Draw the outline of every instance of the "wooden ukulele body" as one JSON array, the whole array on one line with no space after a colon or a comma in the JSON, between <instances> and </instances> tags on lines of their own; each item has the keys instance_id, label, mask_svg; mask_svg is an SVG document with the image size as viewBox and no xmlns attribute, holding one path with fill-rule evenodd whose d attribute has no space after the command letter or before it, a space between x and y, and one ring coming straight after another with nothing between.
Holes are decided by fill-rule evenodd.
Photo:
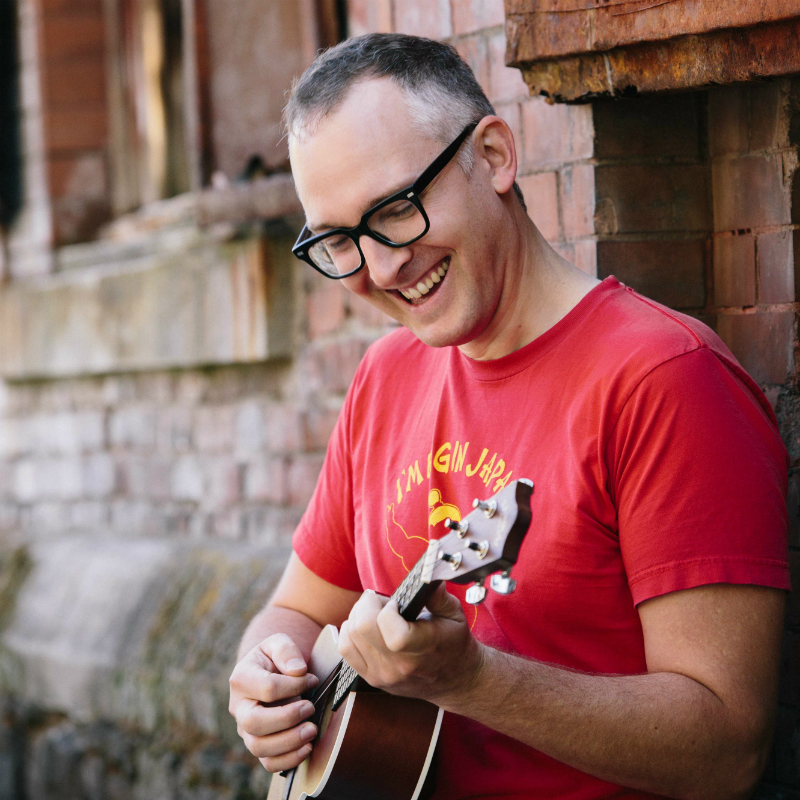
<instances>
[{"instance_id":1,"label":"wooden ukulele body","mask_svg":"<svg viewBox=\"0 0 800 800\"><path fill-rule=\"evenodd\" d=\"M432 789L430 770L443 712L438 707L421 700L394 696L368 687L358 687L333 711L333 691L329 694L324 710L319 717L319 732L309 757L286 777L273 775L267 800L305 800L308 796L327 800L423 800ZM324 628L313 647L308 670L324 682L340 661L337 647L338 631L333 625Z\"/></svg>"}]
</instances>

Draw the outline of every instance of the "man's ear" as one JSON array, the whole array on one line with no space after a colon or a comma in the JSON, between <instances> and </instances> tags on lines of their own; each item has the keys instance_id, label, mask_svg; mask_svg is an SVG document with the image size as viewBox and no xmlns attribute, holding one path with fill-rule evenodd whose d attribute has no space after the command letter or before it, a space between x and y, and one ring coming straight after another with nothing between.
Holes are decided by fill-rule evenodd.
<instances>
[{"instance_id":1,"label":"man's ear","mask_svg":"<svg viewBox=\"0 0 800 800\"><path fill-rule=\"evenodd\" d=\"M490 179L495 190L499 194L504 194L511 190L516 179L517 167L516 149L513 134L507 123L498 116L488 116L483 118L476 129L476 158L484 160L489 169Z\"/></svg>"}]
</instances>

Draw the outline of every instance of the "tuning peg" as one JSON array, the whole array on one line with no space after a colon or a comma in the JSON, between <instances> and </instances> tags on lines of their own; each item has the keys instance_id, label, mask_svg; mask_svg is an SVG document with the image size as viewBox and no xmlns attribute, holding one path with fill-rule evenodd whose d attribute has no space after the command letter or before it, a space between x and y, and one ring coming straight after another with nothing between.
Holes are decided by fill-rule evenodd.
<instances>
[{"instance_id":1,"label":"tuning peg","mask_svg":"<svg viewBox=\"0 0 800 800\"><path fill-rule=\"evenodd\" d=\"M449 563L452 569L455 570L459 568L462 562L462 556L460 552L457 552L451 555L440 551L438 555L439 560L443 560Z\"/></svg>"},{"instance_id":2,"label":"tuning peg","mask_svg":"<svg viewBox=\"0 0 800 800\"><path fill-rule=\"evenodd\" d=\"M510 594L514 592L517 584L515 580L510 577L510 571L506 570L501 574L494 574L491 578L491 588L499 594L506 595Z\"/></svg>"},{"instance_id":3,"label":"tuning peg","mask_svg":"<svg viewBox=\"0 0 800 800\"><path fill-rule=\"evenodd\" d=\"M485 600L487 592L481 581L477 581L467 589L465 598L467 603L477 606Z\"/></svg>"},{"instance_id":4,"label":"tuning peg","mask_svg":"<svg viewBox=\"0 0 800 800\"><path fill-rule=\"evenodd\" d=\"M483 510L488 519L495 515L497 508L496 500L482 501L477 498L475 498L473 502L473 508Z\"/></svg>"},{"instance_id":5,"label":"tuning peg","mask_svg":"<svg viewBox=\"0 0 800 800\"><path fill-rule=\"evenodd\" d=\"M447 528L454 531L461 539L465 536L469 528L469 523L466 521L457 522L447 517L444 524Z\"/></svg>"},{"instance_id":6,"label":"tuning peg","mask_svg":"<svg viewBox=\"0 0 800 800\"><path fill-rule=\"evenodd\" d=\"M484 540L479 543L473 541L468 544L468 548L472 550L476 551L477 555L479 559L483 559L488 554L489 548L489 544L488 540Z\"/></svg>"}]
</instances>

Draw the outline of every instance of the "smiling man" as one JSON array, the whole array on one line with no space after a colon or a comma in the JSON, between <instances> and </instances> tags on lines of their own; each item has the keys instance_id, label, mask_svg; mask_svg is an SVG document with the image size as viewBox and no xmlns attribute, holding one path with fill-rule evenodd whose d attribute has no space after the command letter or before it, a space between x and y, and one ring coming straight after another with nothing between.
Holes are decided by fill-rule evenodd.
<instances>
[{"instance_id":1,"label":"smiling man","mask_svg":"<svg viewBox=\"0 0 800 800\"><path fill-rule=\"evenodd\" d=\"M495 114L468 68L448 45L401 35L372 35L345 42L321 55L294 88L286 113L293 172L307 222L293 252L308 264L395 318L404 326L370 348L348 393L314 497L295 535L293 556L271 601L248 627L231 680L231 709L247 746L271 772L291 768L308 756L316 733L310 702L297 698L318 681L305 670L311 646L324 624L341 626L340 653L369 683L394 694L423 698L446 709L438 751L437 798L747 797L764 767L774 712L783 609L788 580L786 552L786 458L770 405L719 339L699 322L644 299L610 277L601 283L576 269L551 250L527 215L516 182L515 142L507 124ZM463 517L475 496L492 495L516 477L534 480L533 521L515 569L518 590L469 607L462 587L440 587L418 622L404 622L390 596L432 540L445 534L444 517Z\"/></svg>"}]
</instances>

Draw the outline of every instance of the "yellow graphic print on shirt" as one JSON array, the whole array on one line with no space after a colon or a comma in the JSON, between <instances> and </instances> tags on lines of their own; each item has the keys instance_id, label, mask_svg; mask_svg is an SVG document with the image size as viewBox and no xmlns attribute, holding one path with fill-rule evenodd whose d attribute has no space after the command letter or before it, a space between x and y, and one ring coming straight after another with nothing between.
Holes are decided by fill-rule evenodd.
<instances>
[{"instance_id":1,"label":"yellow graphic print on shirt","mask_svg":"<svg viewBox=\"0 0 800 800\"><path fill-rule=\"evenodd\" d=\"M446 474L464 472L467 477L477 477L494 495L506 486L512 476L512 470L506 471L506 462L496 451L488 460L489 448L480 448L480 454L475 462L466 461L470 443L457 441L453 444L448 440L430 451L422 462L426 467L424 479L419 459L415 459L408 467L402 470L395 483L396 497L386 507L385 525L386 539L393 554L399 559L405 571L409 572L424 551L429 537L409 534L397 518L397 510L407 496L429 481L434 473ZM462 515L458 506L447 501L437 487L428 490L427 504L429 509L428 534L448 518L460 522ZM479 607L474 606L474 615L470 627L474 627ZM411 540L417 540L424 545L413 545Z\"/></svg>"}]
</instances>

